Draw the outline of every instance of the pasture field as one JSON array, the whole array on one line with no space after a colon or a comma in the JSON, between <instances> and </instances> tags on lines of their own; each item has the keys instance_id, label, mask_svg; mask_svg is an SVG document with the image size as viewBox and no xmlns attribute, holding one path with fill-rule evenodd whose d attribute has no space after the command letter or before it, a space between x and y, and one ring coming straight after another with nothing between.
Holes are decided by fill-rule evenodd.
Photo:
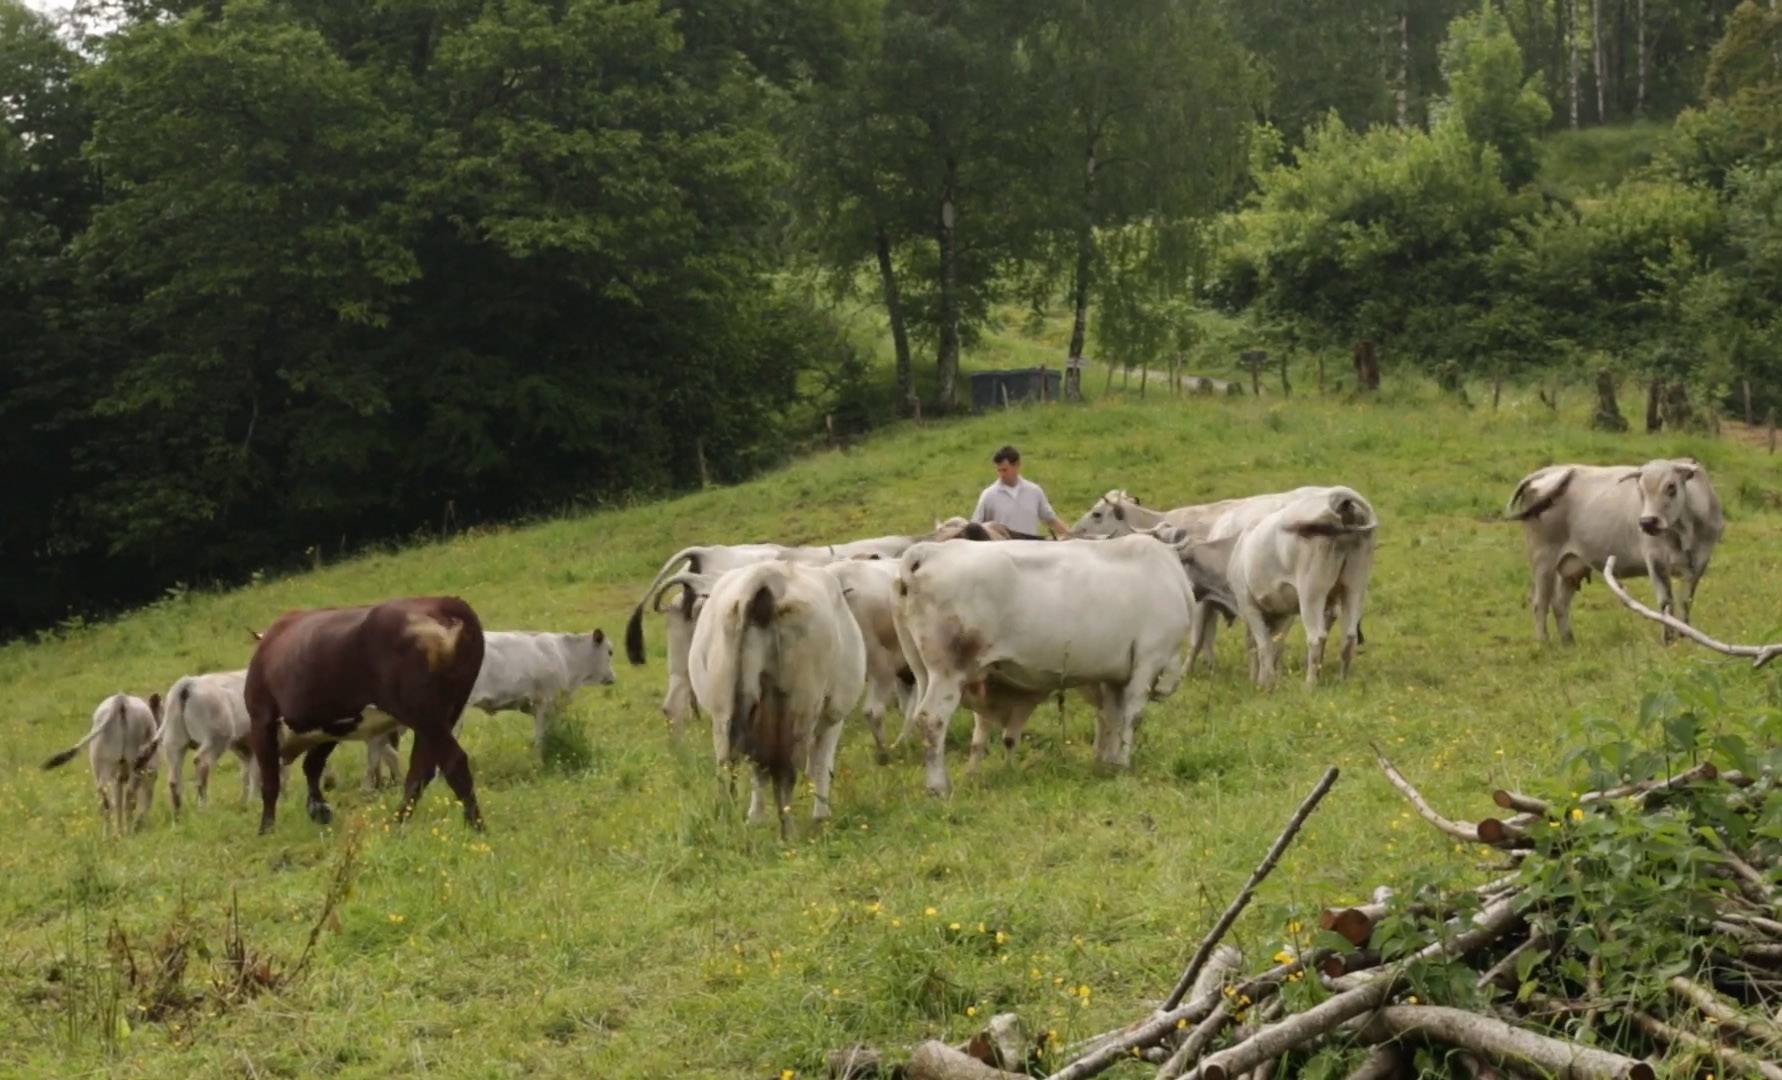
<instances>
[{"instance_id":1,"label":"pasture field","mask_svg":"<svg viewBox=\"0 0 1782 1080\"><path fill-rule=\"evenodd\" d=\"M182 594L127 617L0 649L0 693L10 721L0 751L0 1074L40 1076L429 1076L768 1077L821 1075L824 1051L860 1040L896 1049L926 1036L963 1037L993 1011L1012 1008L1066 1040L1127 1021L1168 989L1187 953L1327 764L1345 773L1234 933L1252 963L1266 963L1291 920L1409 874L1480 876L1482 859L1414 821L1372 765L1372 740L1451 814L1484 813L1492 785L1563 791L1562 752L1579 718L1635 714L1642 695L1685 671L1725 663L1685 645L1666 647L1594 582L1577 603L1577 648L1536 647L1524 602L1528 578L1519 527L1494 520L1524 472L1555 460L1614 462L1693 453L1710 466L1730 523L1695 607L1698 622L1724 640L1773 640L1782 618L1782 469L1757 446L1696 436L1597 435L1517 394L1492 413L1401 385L1381 401L1119 399L888 431L851 450L814 455L751 483L629 509L461 536L219 594ZM1347 482L1369 496L1384 519L1362 651L1352 678L1308 691L1298 680L1300 630L1289 633L1289 676L1270 694L1247 685L1237 630L1221 629L1219 669L1148 710L1130 774L1104 777L1091 770L1091 713L1078 701L1037 713L1019 759L962 777L968 716L952 727L956 794L944 803L924 794L914 747L879 768L862 724L844 737L833 822L813 830L803 790L791 844L719 801L705 730L673 743L657 710L664 679L661 620L650 621L651 663L579 695L570 714L588 749L578 768L543 768L530 757L530 721L516 714L469 718L465 737L490 830L470 833L443 783L432 785L406 828L391 824L396 794L361 795L359 748L337 753L336 827L321 830L287 797L275 833L258 838L231 760L213 778L211 804L172 824L163 784L148 827L123 841L103 838L84 758L50 774L38 763L85 732L93 705L113 690L163 691L182 673L243 666L256 628L284 609L444 591L470 599L490 628L621 629L631 606L664 557L686 543L742 540L827 541L927 528L935 517L965 512L990 476L989 451L1012 440L1067 520L1116 485L1159 507L1315 482ZM352 859L351 891L322 923L307 969L277 990L225 1003L207 990L225 968L232 901L246 946L285 971L302 952L335 874ZM168 1011L124 983L116 932L144 965L172 926L192 933L183 985L197 1003ZM1737 668L1725 677L1729 709L1769 708L1777 686Z\"/></svg>"}]
</instances>

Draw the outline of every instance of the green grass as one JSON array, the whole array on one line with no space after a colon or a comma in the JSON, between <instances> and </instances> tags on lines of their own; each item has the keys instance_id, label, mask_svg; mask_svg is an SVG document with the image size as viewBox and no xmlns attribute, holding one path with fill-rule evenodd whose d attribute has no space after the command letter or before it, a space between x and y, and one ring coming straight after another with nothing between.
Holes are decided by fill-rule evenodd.
<instances>
[{"instance_id":1,"label":"green grass","mask_svg":"<svg viewBox=\"0 0 1782 1080\"><path fill-rule=\"evenodd\" d=\"M1373 739L1450 814L1484 814L1492 785L1537 786L1552 780L1567 725L1582 714L1628 715L1654 684L1711 659L1684 646L1665 648L1595 584L1579 600L1577 648L1537 649L1523 605L1527 577L1517 528L1491 520L1522 473L1552 460L1629 461L1690 452L1707 462L1728 505L1729 531L1697 603L1698 621L1726 639L1761 640L1777 632L1782 533L1776 466L1756 448L1693 437L1600 436L1514 392L1494 414L1401 386L1385 402L1111 399L1078 409L1032 408L939 426L894 428L847 452L816 455L748 484L622 511L461 536L218 595L182 595L113 622L0 649L0 694L13 721L1 751L0 1072L19 1075L760 1077L821 1074L823 1052L858 1040L898 1048L927 1036L962 1037L988 1012L1011 1008L1066 1039L1129 1020L1166 991L1184 957L1324 767L1339 763L1345 775L1235 931L1254 964L1266 963L1287 920L1415 872L1478 874L1477 859L1412 820L1370 764ZM248 634L285 608L443 591L468 597L490 627L617 629L665 554L692 541L831 540L920 528L968 507L987 478L990 448L1015 441L1058 507L1073 518L1103 489L1122 485L1158 506L1337 479L1366 492L1384 517L1363 653L1350 681L1260 693L1244 683L1237 635L1221 637L1222 668L1148 711L1130 775L1093 774L1086 707L1041 711L1017 764L995 762L944 803L925 795L913 753L878 768L859 725L844 738L835 821L785 844L720 805L703 734L673 746L656 708L663 686L660 622L651 625L652 662L576 699L585 767L543 770L531 760L526 717L470 718L466 737L490 831L470 834L440 784L405 829L389 824L396 797L359 795L357 747L340 753L339 827L318 830L289 799L272 836L254 835L255 814L237 807L234 763L219 769L210 806L172 825L163 788L148 829L123 841L103 839L84 762L44 774L37 763L84 732L93 704L113 690L162 691L181 673L243 665ZM353 828L365 835L353 890L323 930L308 971L279 992L120 1025L104 1013L119 979L105 942L115 926L143 952L182 916L199 937L185 984L202 989L221 965L231 896L238 898L243 939L284 966L298 956ZM1767 684L1739 671L1727 676L1736 707L1756 707ZM957 771L969 723L952 729Z\"/></svg>"},{"instance_id":2,"label":"green grass","mask_svg":"<svg viewBox=\"0 0 1782 1080\"><path fill-rule=\"evenodd\" d=\"M1663 148L1671 130L1671 124L1649 121L1558 131L1544 138L1539 150L1539 186L1561 198L1576 199L1618 185L1631 174L1651 164Z\"/></svg>"}]
</instances>

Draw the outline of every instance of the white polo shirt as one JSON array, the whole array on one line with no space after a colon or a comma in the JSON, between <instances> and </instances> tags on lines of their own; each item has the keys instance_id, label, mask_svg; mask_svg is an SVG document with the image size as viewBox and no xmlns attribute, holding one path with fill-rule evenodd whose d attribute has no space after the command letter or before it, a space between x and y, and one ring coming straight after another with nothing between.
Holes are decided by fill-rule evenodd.
<instances>
[{"instance_id":1,"label":"white polo shirt","mask_svg":"<svg viewBox=\"0 0 1782 1080\"><path fill-rule=\"evenodd\" d=\"M982 523L997 522L1016 532L1037 536L1043 535L1043 523L1057 517L1041 487L1023 477L1018 477L1015 485L1006 485L999 479L984 490L971 516L972 521Z\"/></svg>"}]
</instances>

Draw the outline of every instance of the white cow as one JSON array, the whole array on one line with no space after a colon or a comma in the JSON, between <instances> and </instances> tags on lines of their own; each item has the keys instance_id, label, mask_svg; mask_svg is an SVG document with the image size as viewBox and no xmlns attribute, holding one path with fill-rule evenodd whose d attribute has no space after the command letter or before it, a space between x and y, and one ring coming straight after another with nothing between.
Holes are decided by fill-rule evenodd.
<instances>
[{"instance_id":1,"label":"white cow","mask_svg":"<svg viewBox=\"0 0 1782 1080\"><path fill-rule=\"evenodd\" d=\"M784 838L798 770L807 767L814 786L813 820L828 818L836 751L845 717L855 708L864 690L866 660L863 639L836 577L821 568L776 559L727 573L716 582L694 629L688 672L696 702L712 716L714 748L721 772L742 757L754 764L749 820L764 819L763 793L770 781Z\"/></svg>"},{"instance_id":2,"label":"white cow","mask_svg":"<svg viewBox=\"0 0 1782 1080\"><path fill-rule=\"evenodd\" d=\"M547 727L575 690L584 685L609 685L615 682L612 643L598 627L592 633L484 632L484 659L467 705L491 714L505 709L526 712L534 718L534 750L542 755Z\"/></svg>"},{"instance_id":3,"label":"white cow","mask_svg":"<svg viewBox=\"0 0 1782 1080\"><path fill-rule=\"evenodd\" d=\"M1570 607L1578 587L1613 555L1619 576L1651 576L1661 609L1689 621L1694 594L1724 531L1724 513L1704 467L1692 459L1657 459L1640 466L1554 465L1525 476L1510 498L1506 515L1523 521L1533 581L1532 607L1537 639L1548 641L1547 616L1550 607L1564 643L1573 642ZM1682 577L1682 596L1674 597L1671 576Z\"/></svg>"},{"instance_id":4,"label":"white cow","mask_svg":"<svg viewBox=\"0 0 1782 1080\"><path fill-rule=\"evenodd\" d=\"M1221 597L1209 589L1208 603L1230 603L1248 626L1254 648L1254 674L1258 685L1272 685L1278 673L1281 648L1275 637L1298 615L1304 621L1307 643L1306 683L1317 683L1333 609L1338 612L1343 630L1342 671L1347 674L1353 657L1372 567L1378 518L1370 504L1355 490L1339 487L1307 490L1243 529L1231 542L1226 570L1229 594Z\"/></svg>"},{"instance_id":5,"label":"white cow","mask_svg":"<svg viewBox=\"0 0 1782 1080\"><path fill-rule=\"evenodd\" d=\"M243 692L246 670L185 676L176 681L166 694L164 714L153 738L168 766L168 784L173 814L177 818L183 806L183 767L187 751L195 748L196 787L200 804L208 803L208 783L213 767L226 752L234 752L242 766L242 799L245 804L257 784L258 769L252 768L252 756L247 742L249 723Z\"/></svg>"},{"instance_id":6,"label":"white cow","mask_svg":"<svg viewBox=\"0 0 1782 1080\"><path fill-rule=\"evenodd\" d=\"M1178 539L1185 537L1196 542L1233 538L1271 512L1307 494L1328 492L1331 488L1306 486L1286 491L1223 499L1208 503L1188 505L1161 512L1144 507L1137 498L1118 488L1106 492L1072 528L1072 535L1081 538L1097 538L1163 530ZM1233 615L1203 597L1194 614L1188 670L1192 670L1203 657L1209 670L1214 666L1218 614L1229 620Z\"/></svg>"},{"instance_id":7,"label":"white cow","mask_svg":"<svg viewBox=\"0 0 1782 1080\"><path fill-rule=\"evenodd\" d=\"M937 795L951 791L944 760L945 728L969 687L988 678L1016 691L1044 695L1068 686L1091 685L1099 690L1100 708L1095 745L1098 762L1119 768L1129 764L1136 725L1146 701L1173 693L1185 670L1181 649L1187 639L1194 595L1175 548L1149 536L1130 536L1094 543L918 544L905 553L900 564L897 610L900 637L917 682L916 722L926 741L926 784Z\"/></svg>"},{"instance_id":8,"label":"white cow","mask_svg":"<svg viewBox=\"0 0 1782 1080\"><path fill-rule=\"evenodd\" d=\"M85 746L99 797L102 817L120 836L145 819L152 803L154 765L153 740L162 705L159 693L146 700L120 692L104 699L93 712L89 732L71 747L45 760L43 769L53 769L67 763Z\"/></svg>"},{"instance_id":9,"label":"white cow","mask_svg":"<svg viewBox=\"0 0 1782 1080\"><path fill-rule=\"evenodd\" d=\"M626 626L627 658L634 665L645 663L644 605L659 597L670 578L681 572L697 575L721 575L731 570L769 560L817 564L858 557L895 559L916 539L908 536L886 536L834 545L789 546L774 544L712 545L688 547L677 552L665 562L635 608ZM692 705L688 677L688 654L694 630L693 596L689 591L681 605L666 612L668 687L661 707L675 734L679 734Z\"/></svg>"}]
</instances>

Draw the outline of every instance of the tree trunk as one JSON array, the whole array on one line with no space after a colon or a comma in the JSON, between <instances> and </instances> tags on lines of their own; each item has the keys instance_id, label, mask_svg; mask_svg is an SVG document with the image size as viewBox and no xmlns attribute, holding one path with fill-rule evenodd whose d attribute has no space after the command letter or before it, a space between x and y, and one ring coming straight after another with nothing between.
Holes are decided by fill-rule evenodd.
<instances>
[{"instance_id":1,"label":"tree trunk","mask_svg":"<svg viewBox=\"0 0 1782 1080\"><path fill-rule=\"evenodd\" d=\"M887 314L894 345L896 395L899 408L907 411L915 398L912 376L911 357L906 324L892 258L890 239L885 228L881 224L876 232L877 257L882 283Z\"/></svg>"},{"instance_id":2,"label":"tree trunk","mask_svg":"<svg viewBox=\"0 0 1782 1080\"><path fill-rule=\"evenodd\" d=\"M1619 411L1613 374L1606 368L1601 368L1596 372L1596 388L1599 400L1598 409L1592 421L1592 426L1600 430L1622 432L1628 429L1627 421Z\"/></svg>"},{"instance_id":3,"label":"tree trunk","mask_svg":"<svg viewBox=\"0 0 1782 1080\"><path fill-rule=\"evenodd\" d=\"M1073 283L1074 318L1069 345L1069 357L1081 357L1086 343L1087 316L1094 249L1094 236L1097 157L1097 138L1091 133L1085 145L1084 182L1080 218L1077 229L1076 260Z\"/></svg>"},{"instance_id":4,"label":"tree trunk","mask_svg":"<svg viewBox=\"0 0 1782 1080\"><path fill-rule=\"evenodd\" d=\"M1602 0L1591 0L1593 41L1592 47L1598 123L1603 125L1607 119L1607 109L1605 91L1605 65L1604 42L1602 27Z\"/></svg>"},{"instance_id":5,"label":"tree trunk","mask_svg":"<svg viewBox=\"0 0 1782 1080\"><path fill-rule=\"evenodd\" d=\"M1743 402L1744 423L1749 427L1754 426L1755 422L1753 407L1753 399L1750 378L1741 379Z\"/></svg>"},{"instance_id":6,"label":"tree trunk","mask_svg":"<svg viewBox=\"0 0 1782 1080\"><path fill-rule=\"evenodd\" d=\"M1501 372L1493 375L1493 386L1492 403L1493 411L1497 411L1500 403L1503 384L1503 376Z\"/></svg>"},{"instance_id":7,"label":"tree trunk","mask_svg":"<svg viewBox=\"0 0 1782 1080\"><path fill-rule=\"evenodd\" d=\"M958 294L958 266L955 199L957 184L957 162L949 156L946 160L938 220L939 255L941 264L940 301L940 341L937 367L939 377L936 406L939 411L951 411L954 402L960 359L960 302Z\"/></svg>"},{"instance_id":8,"label":"tree trunk","mask_svg":"<svg viewBox=\"0 0 1782 1080\"><path fill-rule=\"evenodd\" d=\"M1648 433L1658 432L1662 427L1662 419L1660 409L1662 382L1659 378L1654 377L1649 381L1647 400L1645 426Z\"/></svg>"},{"instance_id":9,"label":"tree trunk","mask_svg":"<svg viewBox=\"0 0 1782 1080\"><path fill-rule=\"evenodd\" d=\"M1141 371L1140 396L1141 400L1145 400L1149 369L1148 363Z\"/></svg>"},{"instance_id":10,"label":"tree trunk","mask_svg":"<svg viewBox=\"0 0 1782 1080\"><path fill-rule=\"evenodd\" d=\"M1579 89L1580 59L1577 32L1577 0L1568 0L1568 15L1566 33L1569 51L1568 75L1569 91L1569 113L1570 127L1575 130L1580 127Z\"/></svg>"},{"instance_id":11,"label":"tree trunk","mask_svg":"<svg viewBox=\"0 0 1782 1080\"><path fill-rule=\"evenodd\" d=\"M1410 54L1409 16L1408 9L1400 11L1399 22L1399 60L1396 95L1396 115L1397 125L1401 130L1409 127L1408 109Z\"/></svg>"},{"instance_id":12,"label":"tree trunk","mask_svg":"<svg viewBox=\"0 0 1782 1080\"><path fill-rule=\"evenodd\" d=\"M1637 27L1636 47L1637 61L1636 112L1643 117L1646 107L1648 80L1648 70L1646 0L1638 0L1636 13Z\"/></svg>"}]
</instances>

